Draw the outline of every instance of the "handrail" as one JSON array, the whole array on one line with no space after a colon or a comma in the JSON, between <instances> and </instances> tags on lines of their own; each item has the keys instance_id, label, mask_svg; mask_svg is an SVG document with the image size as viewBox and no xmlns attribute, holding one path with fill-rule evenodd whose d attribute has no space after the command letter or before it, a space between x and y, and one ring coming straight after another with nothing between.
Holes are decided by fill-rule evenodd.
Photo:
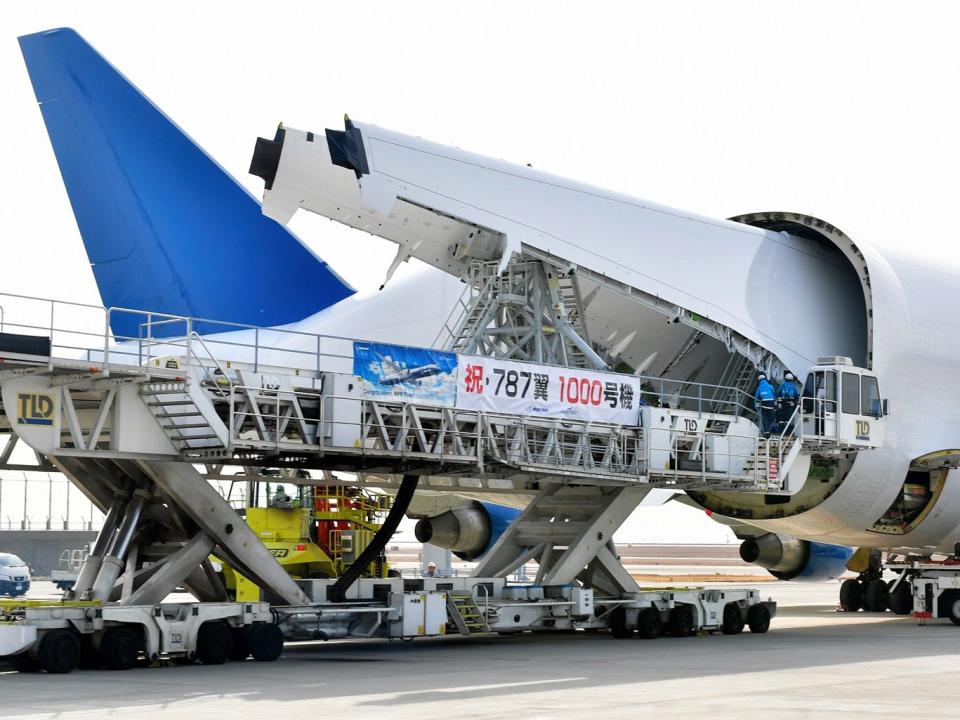
<instances>
[{"instance_id":1,"label":"handrail","mask_svg":"<svg viewBox=\"0 0 960 720\"><path fill-rule=\"evenodd\" d=\"M224 367L213 355L200 335L192 330L188 336L188 343L196 340L207 353L210 359L215 365L227 382L230 390L229 395L225 395L219 385L215 377L211 380L221 397L232 397L234 384L227 371ZM202 359L192 350L192 346L188 344L187 348L188 358L191 354L199 361Z\"/></svg>"}]
</instances>

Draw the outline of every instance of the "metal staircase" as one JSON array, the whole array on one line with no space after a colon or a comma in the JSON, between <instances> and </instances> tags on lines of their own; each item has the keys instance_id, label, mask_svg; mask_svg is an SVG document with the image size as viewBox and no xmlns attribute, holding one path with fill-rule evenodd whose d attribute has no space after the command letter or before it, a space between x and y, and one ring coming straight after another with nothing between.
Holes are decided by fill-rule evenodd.
<instances>
[{"instance_id":1,"label":"metal staircase","mask_svg":"<svg viewBox=\"0 0 960 720\"><path fill-rule=\"evenodd\" d=\"M756 377L756 370L751 360L743 355L736 354L731 357L731 362L719 382L719 387L713 398L712 412L728 413L738 406L739 402L738 396L742 393L748 397L752 396L752 390Z\"/></svg>"},{"instance_id":2,"label":"metal staircase","mask_svg":"<svg viewBox=\"0 0 960 720\"><path fill-rule=\"evenodd\" d=\"M217 414L207 391L200 387L200 383L186 378L173 380L151 381L141 384L139 394L147 408L157 421L164 433L179 452L202 449L227 448L229 441L229 431Z\"/></svg>"},{"instance_id":3,"label":"metal staircase","mask_svg":"<svg viewBox=\"0 0 960 720\"><path fill-rule=\"evenodd\" d=\"M466 636L491 632L488 622L472 595L468 593L460 593L448 592L446 598L448 620L447 633L452 635L454 627L459 634Z\"/></svg>"}]
</instances>

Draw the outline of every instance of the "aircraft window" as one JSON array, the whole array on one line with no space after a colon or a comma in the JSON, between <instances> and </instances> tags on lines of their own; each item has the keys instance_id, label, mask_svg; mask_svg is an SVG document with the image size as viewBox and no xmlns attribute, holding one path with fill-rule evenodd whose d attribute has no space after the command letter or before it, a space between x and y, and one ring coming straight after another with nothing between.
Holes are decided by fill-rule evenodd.
<instances>
[{"instance_id":1,"label":"aircraft window","mask_svg":"<svg viewBox=\"0 0 960 720\"><path fill-rule=\"evenodd\" d=\"M857 374L844 372L842 375L842 411L846 414L851 414L856 415L860 413L860 382Z\"/></svg>"},{"instance_id":2,"label":"aircraft window","mask_svg":"<svg viewBox=\"0 0 960 720\"><path fill-rule=\"evenodd\" d=\"M877 378L864 375L862 378L862 401L861 414L879 417L882 415L882 410Z\"/></svg>"}]
</instances>

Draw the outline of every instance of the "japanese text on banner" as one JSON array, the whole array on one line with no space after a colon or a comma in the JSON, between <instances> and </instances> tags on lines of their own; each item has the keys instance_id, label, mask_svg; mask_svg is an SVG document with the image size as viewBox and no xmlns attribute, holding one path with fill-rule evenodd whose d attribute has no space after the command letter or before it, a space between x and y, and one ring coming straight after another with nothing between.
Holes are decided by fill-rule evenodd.
<instances>
[{"instance_id":1,"label":"japanese text on banner","mask_svg":"<svg viewBox=\"0 0 960 720\"><path fill-rule=\"evenodd\" d=\"M638 378L594 371L529 364L484 357L460 356L457 387L457 406L464 409L611 423L632 426L639 425L640 383Z\"/></svg>"}]
</instances>

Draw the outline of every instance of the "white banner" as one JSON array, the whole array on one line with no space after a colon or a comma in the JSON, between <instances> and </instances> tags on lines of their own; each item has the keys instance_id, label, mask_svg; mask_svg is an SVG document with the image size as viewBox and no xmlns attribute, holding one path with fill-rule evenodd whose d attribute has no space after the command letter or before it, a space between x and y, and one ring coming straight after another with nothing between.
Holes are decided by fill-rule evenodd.
<instances>
[{"instance_id":1,"label":"white banner","mask_svg":"<svg viewBox=\"0 0 960 720\"><path fill-rule=\"evenodd\" d=\"M594 371L528 364L485 357L459 356L457 390L457 408L545 417L596 421L634 426L639 424L640 383L638 378Z\"/></svg>"}]
</instances>

